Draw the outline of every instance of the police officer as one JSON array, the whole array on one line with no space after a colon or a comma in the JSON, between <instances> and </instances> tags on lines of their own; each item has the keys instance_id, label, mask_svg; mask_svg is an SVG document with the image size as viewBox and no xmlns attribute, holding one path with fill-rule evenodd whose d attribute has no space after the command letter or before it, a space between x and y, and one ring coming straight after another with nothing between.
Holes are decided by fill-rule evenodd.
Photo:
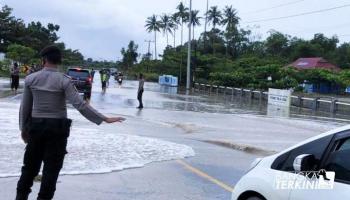
<instances>
[{"instance_id":1,"label":"police officer","mask_svg":"<svg viewBox=\"0 0 350 200\"><path fill-rule=\"evenodd\" d=\"M142 98L144 90L144 83L145 81L142 73L140 73L139 76L139 85L137 94L137 98L139 102L139 106L136 108L140 109L143 109L143 105Z\"/></svg>"},{"instance_id":2,"label":"police officer","mask_svg":"<svg viewBox=\"0 0 350 200\"><path fill-rule=\"evenodd\" d=\"M22 168L21 176L18 182L16 200L27 200L33 184L33 180L39 173L42 163L44 163L40 190L37 200L49 200L53 198L59 173L63 165L64 157L66 153L67 139L69 135L71 120L67 118L66 99L85 117L92 122L99 125L103 122L110 123L121 122L126 119L119 117L110 118L103 115L94 109L79 95L70 78L57 71L57 67L61 62L62 58L60 49L55 46L49 46L42 50L41 55L44 68L40 71L27 76L25 80L25 86L20 111L20 128L24 142L27 144L24 156L24 164Z\"/></svg>"}]
</instances>

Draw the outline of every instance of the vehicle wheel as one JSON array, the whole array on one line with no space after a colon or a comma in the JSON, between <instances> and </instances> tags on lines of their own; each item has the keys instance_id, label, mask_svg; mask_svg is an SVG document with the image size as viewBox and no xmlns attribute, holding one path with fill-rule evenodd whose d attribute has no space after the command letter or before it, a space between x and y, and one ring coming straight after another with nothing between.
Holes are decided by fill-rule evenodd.
<instances>
[{"instance_id":1,"label":"vehicle wheel","mask_svg":"<svg viewBox=\"0 0 350 200\"><path fill-rule=\"evenodd\" d=\"M259 197L253 196L255 197L250 197L245 200L264 200Z\"/></svg>"}]
</instances>

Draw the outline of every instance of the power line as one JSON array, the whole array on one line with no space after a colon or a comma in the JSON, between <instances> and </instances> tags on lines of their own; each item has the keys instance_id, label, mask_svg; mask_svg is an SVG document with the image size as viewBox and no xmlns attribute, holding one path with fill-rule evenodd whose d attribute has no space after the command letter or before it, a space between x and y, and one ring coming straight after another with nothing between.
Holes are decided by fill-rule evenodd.
<instances>
[{"instance_id":1,"label":"power line","mask_svg":"<svg viewBox=\"0 0 350 200\"><path fill-rule=\"evenodd\" d=\"M324 9L313 11L307 12L286 16L271 18L263 19L259 20L255 20L251 21L243 22L245 24L261 22L274 21L282 19L284 19L296 17L308 15L319 13L330 11L346 7L350 7L350 4L346 4L344 5L335 7Z\"/></svg>"},{"instance_id":2,"label":"power line","mask_svg":"<svg viewBox=\"0 0 350 200\"><path fill-rule=\"evenodd\" d=\"M260 9L259 10L251 11L243 13L241 13L242 15L255 13L259 13L263 12L277 8L283 7L299 3L304 1L306 0L297 0L299 1L294 1L283 4L280 4L272 7Z\"/></svg>"}]
</instances>

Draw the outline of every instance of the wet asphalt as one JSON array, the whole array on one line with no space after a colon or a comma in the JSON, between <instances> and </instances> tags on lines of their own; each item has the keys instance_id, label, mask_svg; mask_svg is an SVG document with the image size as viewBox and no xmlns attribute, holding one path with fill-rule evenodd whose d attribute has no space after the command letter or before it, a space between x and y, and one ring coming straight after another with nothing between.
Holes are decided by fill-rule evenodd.
<instances>
[{"instance_id":1,"label":"wet asphalt","mask_svg":"<svg viewBox=\"0 0 350 200\"><path fill-rule=\"evenodd\" d=\"M230 199L231 191L235 184L248 168L251 162L262 155L252 154L204 142L205 139L235 139L239 140L242 135L235 135L240 129L242 133L248 133L246 126L239 127L240 122L246 119L239 116L240 121L236 120L236 124L225 123L225 120L234 116L226 115L227 108L220 103L204 97L193 95L182 95L174 88L165 88L153 83L146 83L146 90L144 96L145 110L136 110L137 103L136 98L137 82L128 81L119 87L112 79L105 95L101 93L100 85L96 77L92 95L91 104L105 114L126 116L127 120L123 125L117 126L110 125L103 127L125 133L154 138L191 146L197 155L193 157L177 160L153 163L140 168L129 169L105 174L77 175L60 176L55 199L60 200L74 199L95 200L161 200L174 199L182 200L191 199L195 200L218 199ZM0 178L0 199L7 200L14 199L17 178ZM290 130L302 130L309 133L308 137L319 133L328 128L320 128L316 125L303 129L303 124L298 127L291 123L284 126L290 126ZM252 117L251 121L257 120L263 126L269 127L273 130L282 131L283 127L273 127L260 119ZM230 108L232 112L251 115L260 113L254 111L242 110L235 108ZM34 199L40 184L35 183L30 199ZM258 131L253 123L250 131L262 135L262 131ZM215 123L213 119L223 117L218 126L208 124ZM299 137L291 142L292 144L305 138ZM291 145L288 143L278 147L283 148Z\"/></svg>"}]
</instances>

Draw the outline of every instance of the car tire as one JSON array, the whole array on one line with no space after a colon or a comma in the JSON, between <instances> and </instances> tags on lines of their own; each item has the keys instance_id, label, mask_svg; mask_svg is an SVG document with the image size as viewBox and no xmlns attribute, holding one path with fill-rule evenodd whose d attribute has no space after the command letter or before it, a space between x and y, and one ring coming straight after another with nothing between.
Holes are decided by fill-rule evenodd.
<instances>
[{"instance_id":1,"label":"car tire","mask_svg":"<svg viewBox=\"0 0 350 200\"><path fill-rule=\"evenodd\" d=\"M252 197L250 197L245 200L265 200L260 198L261 197L254 196Z\"/></svg>"}]
</instances>

